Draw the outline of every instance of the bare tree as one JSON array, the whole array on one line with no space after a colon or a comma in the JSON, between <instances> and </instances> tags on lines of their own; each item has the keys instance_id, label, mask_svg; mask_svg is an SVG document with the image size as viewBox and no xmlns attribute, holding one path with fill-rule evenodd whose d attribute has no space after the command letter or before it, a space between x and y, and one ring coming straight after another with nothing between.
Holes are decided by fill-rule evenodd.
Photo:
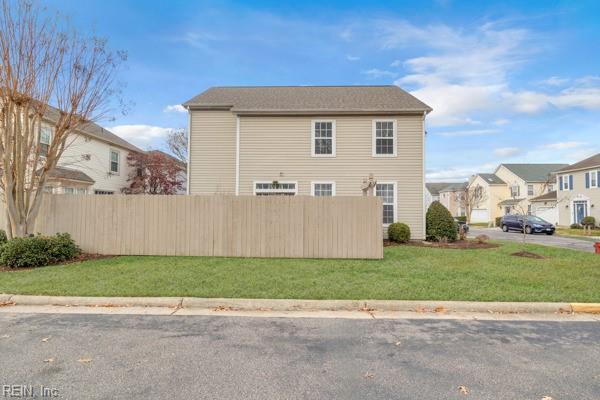
<instances>
[{"instance_id":1,"label":"bare tree","mask_svg":"<svg viewBox=\"0 0 600 400\"><path fill-rule=\"evenodd\" d=\"M467 223L471 223L471 217L473 209L477 208L480 204L487 200L487 196L483 187L477 184L473 186L467 185L459 192L457 194L457 201L461 207L465 210L465 214L467 218Z\"/></svg>"},{"instance_id":2,"label":"bare tree","mask_svg":"<svg viewBox=\"0 0 600 400\"><path fill-rule=\"evenodd\" d=\"M188 135L185 129L172 130L167 137L167 145L172 154L176 156L180 161L187 163L188 153Z\"/></svg>"},{"instance_id":3,"label":"bare tree","mask_svg":"<svg viewBox=\"0 0 600 400\"><path fill-rule=\"evenodd\" d=\"M107 101L115 94L114 77L117 67L126 58L123 52L109 52L105 40L94 37L85 39L72 30L58 28L65 24L60 18L48 16L37 3L24 0L0 0L1 13L0 18L0 158L2 173L0 185L7 215L10 237L21 236L31 233L41 204L42 190L49 172L55 167L62 154L75 137L74 132L83 129L85 125L104 116L107 111Z\"/></svg>"}]
</instances>

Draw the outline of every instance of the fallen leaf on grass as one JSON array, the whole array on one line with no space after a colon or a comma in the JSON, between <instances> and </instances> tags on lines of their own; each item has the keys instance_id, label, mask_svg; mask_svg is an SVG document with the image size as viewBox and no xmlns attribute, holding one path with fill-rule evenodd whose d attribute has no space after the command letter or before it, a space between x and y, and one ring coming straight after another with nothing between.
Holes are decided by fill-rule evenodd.
<instances>
[{"instance_id":1,"label":"fallen leaf on grass","mask_svg":"<svg viewBox=\"0 0 600 400\"><path fill-rule=\"evenodd\" d=\"M4 302L0 302L0 307L11 306L15 305L16 303L13 301L2 301Z\"/></svg>"},{"instance_id":2,"label":"fallen leaf on grass","mask_svg":"<svg viewBox=\"0 0 600 400\"><path fill-rule=\"evenodd\" d=\"M233 307L227 306L218 306L212 309L214 310L211 311L232 311L234 310Z\"/></svg>"},{"instance_id":3,"label":"fallen leaf on grass","mask_svg":"<svg viewBox=\"0 0 600 400\"><path fill-rule=\"evenodd\" d=\"M42 338L41 341L44 342L48 342L50 338L51 337L44 337L46 338Z\"/></svg>"},{"instance_id":4,"label":"fallen leaf on grass","mask_svg":"<svg viewBox=\"0 0 600 400\"><path fill-rule=\"evenodd\" d=\"M56 360L53 358L49 358L42 361L45 363L52 363Z\"/></svg>"},{"instance_id":5,"label":"fallen leaf on grass","mask_svg":"<svg viewBox=\"0 0 600 400\"><path fill-rule=\"evenodd\" d=\"M399 341L395 343L395 346L400 346L401 344L401 342Z\"/></svg>"},{"instance_id":6,"label":"fallen leaf on grass","mask_svg":"<svg viewBox=\"0 0 600 400\"><path fill-rule=\"evenodd\" d=\"M540 399L543 400L553 400L553 398L549 396L544 396Z\"/></svg>"},{"instance_id":7,"label":"fallen leaf on grass","mask_svg":"<svg viewBox=\"0 0 600 400\"><path fill-rule=\"evenodd\" d=\"M458 388L459 392L460 393L464 395L468 395L470 391L469 390L466 386L462 385L461 384Z\"/></svg>"},{"instance_id":8,"label":"fallen leaf on grass","mask_svg":"<svg viewBox=\"0 0 600 400\"><path fill-rule=\"evenodd\" d=\"M90 358L81 358L77 360L79 361L77 362L84 363L89 363L93 360Z\"/></svg>"},{"instance_id":9,"label":"fallen leaf on grass","mask_svg":"<svg viewBox=\"0 0 600 400\"><path fill-rule=\"evenodd\" d=\"M376 376L373 373L369 372L367 372L364 376L364 378L368 379L372 379Z\"/></svg>"}]
</instances>

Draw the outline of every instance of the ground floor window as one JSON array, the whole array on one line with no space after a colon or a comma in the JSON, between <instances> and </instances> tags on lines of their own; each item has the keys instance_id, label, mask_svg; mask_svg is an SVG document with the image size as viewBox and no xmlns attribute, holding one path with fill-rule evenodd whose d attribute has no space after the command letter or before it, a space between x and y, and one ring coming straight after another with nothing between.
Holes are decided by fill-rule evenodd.
<instances>
[{"instance_id":1,"label":"ground floor window","mask_svg":"<svg viewBox=\"0 0 600 400\"><path fill-rule=\"evenodd\" d=\"M376 184L376 196L382 197L383 201L383 224L392 224L395 220L395 203L396 205L395 196L395 189L396 183L391 183L384 182Z\"/></svg>"},{"instance_id":2,"label":"ground floor window","mask_svg":"<svg viewBox=\"0 0 600 400\"><path fill-rule=\"evenodd\" d=\"M63 193L66 194L75 194L75 189L71 187L63 187Z\"/></svg>"},{"instance_id":3,"label":"ground floor window","mask_svg":"<svg viewBox=\"0 0 600 400\"><path fill-rule=\"evenodd\" d=\"M273 181L271 182L255 182L254 194L258 196L281 195L289 195L294 196L297 192L297 186L296 182L281 182Z\"/></svg>"},{"instance_id":4,"label":"ground floor window","mask_svg":"<svg viewBox=\"0 0 600 400\"><path fill-rule=\"evenodd\" d=\"M113 195L114 193L114 191L102 190L94 190L94 194L99 195Z\"/></svg>"},{"instance_id":5,"label":"ground floor window","mask_svg":"<svg viewBox=\"0 0 600 400\"><path fill-rule=\"evenodd\" d=\"M335 196L335 182L312 182L311 187L311 194L316 197L325 196Z\"/></svg>"}]
</instances>

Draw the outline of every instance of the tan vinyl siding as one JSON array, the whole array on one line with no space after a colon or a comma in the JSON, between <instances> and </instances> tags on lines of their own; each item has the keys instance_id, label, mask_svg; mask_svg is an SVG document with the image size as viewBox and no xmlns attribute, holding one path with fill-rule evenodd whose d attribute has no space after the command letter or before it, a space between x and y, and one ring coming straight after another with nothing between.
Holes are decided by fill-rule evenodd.
<instances>
[{"instance_id":1,"label":"tan vinyl siding","mask_svg":"<svg viewBox=\"0 0 600 400\"><path fill-rule=\"evenodd\" d=\"M596 172L600 167L587 170L574 172L567 172L558 175L555 185L557 192L557 205L559 209L559 224L562 226L568 226L573 223L573 201L587 201L587 207L588 215L592 216L596 219L596 223L600 225L600 188L585 188L585 174L588 172ZM573 175L573 190L559 190L559 177L562 176L566 180L569 175Z\"/></svg>"},{"instance_id":2,"label":"tan vinyl siding","mask_svg":"<svg viewBox=\"0 0 600 400\"><path fill-rule=\"evenodd\" d=\"M235 194L235 167L236 145L236 118L230 111L204 111L202 112L192 112L190 123L190 156L191 160L189 168L190 180L190 194Z\"/></svg>"},{"instance_id":3,"label":"tan vinyl siding","mask_svg":"<svg viewBox=\"0 0 600 400\"><path fill-rule=\"evenodd\" d=\"M254 181L293 181L298 183L298 195L311 195L311 181L335 181L337 196L361 196L361 182L372 173L378 182L397 182L397 220L409 224L415 238L424 238L423 213L423 115L410 116L382 117L375 116L303 117L240 117L240 195L253 193ZM374 119L393 119L397 121L397 157L372 157L372 123ZM311 157L311 120L336 120L336 157ZM195 154L192 163L198 158Z\"/></svg>"}]
</instances>

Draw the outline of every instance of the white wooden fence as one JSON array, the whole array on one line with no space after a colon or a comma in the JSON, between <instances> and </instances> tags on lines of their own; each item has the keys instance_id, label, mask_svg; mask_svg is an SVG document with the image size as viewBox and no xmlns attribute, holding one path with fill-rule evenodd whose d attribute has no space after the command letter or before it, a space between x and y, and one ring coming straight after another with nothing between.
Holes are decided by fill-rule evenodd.
<instances>
[{"instance_id":1,"label":"white wooden fence","mask_svg":"<svg viewBox=\"0 0 600 400\"><path fill-rule=\"evenodd\" d=\"M383 258L382 206L381 199L376 197L247 196L157 196L45 195L34 231L46 234L69 232L85 252L118 255L150 255L260 257L340 258Z\"/></svg>"}]
</instances>

